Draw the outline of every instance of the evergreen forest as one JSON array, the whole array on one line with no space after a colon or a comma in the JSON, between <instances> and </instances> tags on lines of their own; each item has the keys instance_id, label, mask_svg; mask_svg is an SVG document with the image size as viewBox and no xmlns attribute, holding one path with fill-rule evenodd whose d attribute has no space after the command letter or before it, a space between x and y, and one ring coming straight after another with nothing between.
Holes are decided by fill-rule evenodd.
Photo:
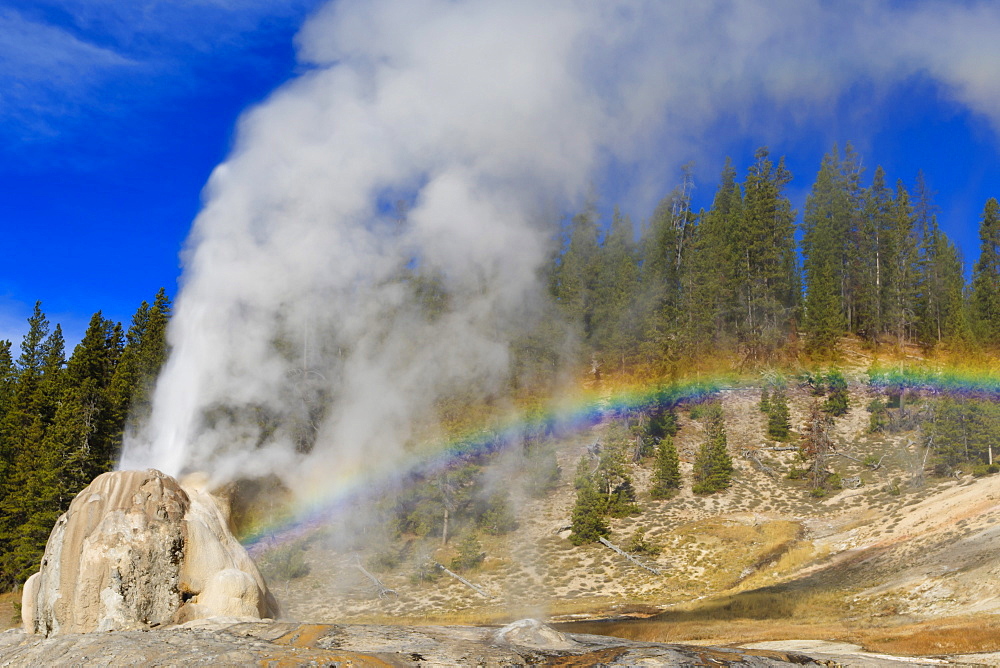
<instances>
[{"instance_id":1,"label":"evergreen forest","mask_svg":"<svg viewBox=\"0 0 1000 668\"><path fill-rule=\"evenodd\" d=\"M836 363L842 338L851 334L873 348L918 345L929 351L994 352L1000 345L1000 206L995 198L986 201L979 224L981 249L966 283L962 253L939 227L932 192L920 174L911 188L877 167L868 179L850 144L842 152L835 147L823 160L800 216L786 195L792 176L781 159L760 148L742 179L727 160L709 210L692 210L690 171L638 229L617 209L609 221L601 221L593 202L560 226L561 242L544 271L553 310L547 326L515 344L515 365L563 359L566 327L576 331L573 365L598 382L603 374L621 374L669 382L710 358L746 369L788 366L800 360ZM172 305L162 289L150 303L142 302L128 329L95 313L84 336L68 356L60 325L52 326L37 303L16 357L11 341L0 342L0 588L15 588L36 569L50 529L75 495L97 475L114 467L125 433L148 417L153 384L167 353L165 333ZM654 467L652 499L669 500L682 483L672 437L677 428L673 405L652 407L629 428L646 438L634 453L614 445L579 464L573 540L584 544L608 533L605 519L637 512L629 462L646 460ZM396 531L439 536L443 544L463 524L498 535L517 524L504 498L487 498L471 493L483 462L464 461L443 472L430 473L386 510ZM991 430L998 413L988 402L943 401L931 431L941 467L974 460L983 466L993 466ZM708 495L727 487L733 470L720 406L710 404L702 409L708 437L694 465L694 491ZM809 449L822 453L825 425L847 410L846 381L834 371L821 379L827 397L806 429ZM785 440L790 428L784 386L765 387L761 401L771 439ZM559 474L553 458L540 450L524 467L537 472L537 493L542 496ZM872 404L872 430L889 429L905 413L899 405ZM459 569L477 561L479 547L468 536ZM427 292L417 276L413 281L417 294Z\"/></svg>"},{"instance_id":2,"label":"evergreen forest","mask_svg":"<svg viewBox=\"0 0 1000 668\"><path fill-rule=\"evenodd\" d=\"M0 587L6 590L19 585L38 568L43 549L56 519L68 508L70 500L95 477L114 467L126 429L144 419L149 414L152 385L166 355L165 331L171 308L171 302L162 288L151 303L142 302L127 330L95 312L84 335L67 358L66 345L60 325L52 326L37 302L15 360L11 341L0 341L0 561Z\"/></svg>"},{"instance_id":3,"label":"evergreen forest","mask_svg":"<svg viewBox=\"0 0 1000 668\"><path fill-rule=\"evenodd\" d=\"M691 211L691 177L661 201L636 241L633 223L616 211L605 232L593 206L587 207L568 222L562 247L549 268L550 291L565 317L579 327L584 345L582 355L596 373L618 370L667 378L705 357L722 353L747 368L797 359L803 353L816 361L837 359L839 338L852 333L874 347L918 344L925 349L995 349L1000 343L1000 206L995 198L986 201L980 222L981 254L972 268L972 281L966 284L962 253L938 226L933 194L920 174L911 189L898 179L893 186L880 166L866 184L858 156L848 144L842 154L835 148L824 157L799 221L785 191L792 177L781 158L775 162L765 147L758 150L742 182L730 162L725 165L710 210Z\"/></svg>"}]
</instances>

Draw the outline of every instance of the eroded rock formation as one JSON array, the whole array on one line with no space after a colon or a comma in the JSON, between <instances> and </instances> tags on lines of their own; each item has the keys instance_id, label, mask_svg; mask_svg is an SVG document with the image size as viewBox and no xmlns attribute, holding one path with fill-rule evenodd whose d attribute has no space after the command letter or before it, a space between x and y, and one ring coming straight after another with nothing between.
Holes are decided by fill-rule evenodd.
<instances>
[{"instance_id":1,"label":"eroded rock formation","mask_svg":"<svg viewBox=\"0 0 1000 668\"><path fill-rule=\"evenodd\" d=\"M67 512L57 521L47 544L40 570L25 583L22 599L22 616L25 631L44 635L147 628L211 617L264 618L276 615L277 607L254 563L229 531L227 504L207 491L205 477L192 477L182 482L153 469L142 471L121 471L101 474L73 500Z\"/></svg>"}]
</instances>

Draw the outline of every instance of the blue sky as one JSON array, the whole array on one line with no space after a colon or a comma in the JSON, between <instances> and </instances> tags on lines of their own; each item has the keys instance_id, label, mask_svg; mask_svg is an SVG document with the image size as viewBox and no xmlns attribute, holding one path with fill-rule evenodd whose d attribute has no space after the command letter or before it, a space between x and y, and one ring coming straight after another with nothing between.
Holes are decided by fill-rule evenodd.
<instances>
[{"instance_id":1,"label":"blue sky","mask_svg":"<svg viewBox=\"0 0 1000 668\"><path fill-rule=\"evenodd\" d=\"M321 4L315 0L131 0L6 0L0 7L0 203L4 224L4 251L0 274L0 338L19 340L32 304L40 299L51 321L62 323L71 346L78 340L91 314L96 311L126 323L142 299L150 299L161 285L175 295L181 271L179 253L201 203L201 190L213 168L229 154L239 113L306 68L297 63L294 38L304 20ZM876 164L883 164L892 183L899 177L910 185L921 168L937 197L942 227L960 246L970 267L978 255L977 223L987 197L1000 196L1000 157L996 118L987 111L993 99L976 88L984 62L988 74L996 68L997 50L959 47L954 59L938 59L894 73L860 76L825 97L824 107L796 106L795 97L743 99L735 109L717 109L711 142L702 134L667 143L670 159L647 187L656 196L668 193L678 178L677 164L696 161L696 204L708 207L724 157L730 154L742 172L758 145L770 145L773 155L785 155L795 178L789 193L800 211L821 159L833 142L852 141L861 153L869 179ZM648 203L632 206L628 200L635 167L619 164L598 185L608 207L619 202L638 220L650 215ZM990 3L964 3L971 10L988 11ZM933 16L935 4L916 3Z\"/></svg>"},{"instance_id":2,"label":"blue sky","mask_svg":"<svg viewBox=\"0 0 1000 668\"><path fill-rule=\"evenodd\" d=\"M41 300L51 322L61 322L70 342L75 342L96 310L127 324L141 300L150 300L161 285L175 295L180 272L178 254L200 205L200 192L212 168L227 156L237 115L295 72L293 35L316 1L268 2L141 2L8 0L0 5L0 206L4 219L5 258L0 269L0 338L19 339L34 300Z\"/></svg>"}]
</instances>

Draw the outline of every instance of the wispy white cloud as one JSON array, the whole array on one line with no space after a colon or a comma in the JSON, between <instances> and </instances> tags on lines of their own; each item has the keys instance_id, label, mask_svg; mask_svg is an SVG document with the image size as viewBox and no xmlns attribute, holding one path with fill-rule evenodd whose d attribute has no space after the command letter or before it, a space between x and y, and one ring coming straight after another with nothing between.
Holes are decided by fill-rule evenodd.
<instances>
[{"instance_id":1,"label":"wispy white cloud","mask_svg":"<svg viewBox=\"0 0 1000 668\"><path fill-rule=\"evenodd\" d=\"M0 120L20 124L34 132L52 131L47 119L54 113L64 112L78 106L89 90L106 76L134 65L133 61L113 50L82 40L64 29L28 18L12 10L0 10Z\"/></svg>"},{"instance_id":2,"label":"wispy white cloud","mask_svg":"<svg viewBox=\"0 0 1000 668\"><path fill-rule=\"evenodd\" d=\"M109 0L42 0L23 4L0 11L0 119L5 123L0 135L9 140L35 140L58 133L77 116L107 116L205 85L207 72L220 64L238 67L251 57L243 52L256 32L271 30L276 25L296 23L317 0L282 2L275 0L193 0L116 2ZM206 66L206 59L216 59Z\"/></svg>"}]
</instances>

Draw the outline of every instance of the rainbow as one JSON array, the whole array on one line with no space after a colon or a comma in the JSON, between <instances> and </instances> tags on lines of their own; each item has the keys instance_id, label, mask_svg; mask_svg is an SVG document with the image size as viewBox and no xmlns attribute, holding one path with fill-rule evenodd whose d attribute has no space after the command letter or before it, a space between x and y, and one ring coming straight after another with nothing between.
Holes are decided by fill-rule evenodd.
<instances>
[{"instance_id":1,"label":"rainbow","mask_svg":"<svg viewBox=\"0 0 1000 668\"><path fill-rule=\"evenodd\" d=\"M398 490L401 481L442 471L460 461L520 445L527 438L543 436L566 436L583 431L597 424L637 412L701 402L721 391L760 385L760 377L722 375L707 379L637 384L616 388L592 389L552 402L545 408L521 412L487 428L473 429L420 449L420 453L394 462L387 462L380 471L366 473L344 472L306 501L300 500L280 518L256 528L241 540L252 554L259 554L275 546L294 540L319 527L326 525L341 512L349 512L354 502L375 490ZM908 391L1000 400L1000 375L980 369L960 368L926 369L898 366L891 368L874 367L868 371L869 386L886 394L898 394Z\"/></svg>"},{"instance_id":2,"label":"rainbow","mask_svg":"<svg viewBox=\"0 0 1000 668\"><path fill-rule=\"evenodd\" d=\"M364 475L344 473L307 501L299 500L297 506L281 518L255 528L240 540L252 554L258 554L298 538L327 523L339 513L348 511L353 501L375 490L398 489L399 481L443 471L457 462L519 445L527 438L546 436L566 436L583 431L597 424L639 411L673 408L679 405L702 402L722 390L748 384L736 377L720 377L714 379L626 386L618 389L598 389L580 392L574 396L554 401L545 408L517 413L490 427L474 429L420 449L420 453L392 463L378 472Z\"/></svg>"},{"instance_id":3,"label":"rainbow","mask_svg":"<svg viewBox=\"0 0 1000 668\"><path fill-rule=\"evenodd\" d=\"M1000 399L1000 375L988 370L964 367L958 367L935 369L896 367L894 368L874 368L869 371L870 386L885 393L898 394L910 390L933 394L955 395L994 400Z\"/></svg>"}]
</instances>

